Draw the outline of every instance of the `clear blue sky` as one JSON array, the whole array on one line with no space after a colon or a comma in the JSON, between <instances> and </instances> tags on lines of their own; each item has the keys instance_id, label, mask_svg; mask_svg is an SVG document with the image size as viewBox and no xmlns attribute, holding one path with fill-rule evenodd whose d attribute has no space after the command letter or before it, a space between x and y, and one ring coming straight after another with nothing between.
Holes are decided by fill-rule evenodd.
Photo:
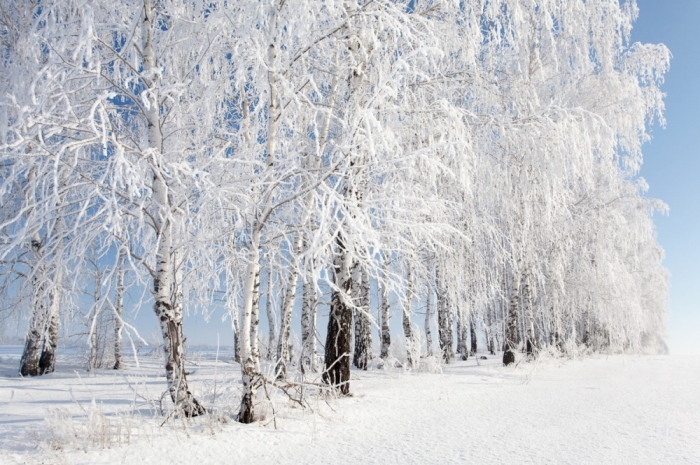
<instances>
[{"instance_id":1,"label":"clear blue sky","mask_svg":"<svg viewBox=\"0 0 700 465\"><path fill-rule=\"evenodd\" d=\"M666 251L665 265L671 272L669 332L669 346L672 353L677 354L689 351L700 353L700 244L700 0L637 0L640 14L632 33L632 40L647 43L664 43L672 52L671 68L662 87L665 94L667 128L654 127L652 134L653 140L644 147L644 163L641 174L650 185L648 195L665 201L670 207L669 216L655 215L659 241Z\"/></svg>"}]
</instances>

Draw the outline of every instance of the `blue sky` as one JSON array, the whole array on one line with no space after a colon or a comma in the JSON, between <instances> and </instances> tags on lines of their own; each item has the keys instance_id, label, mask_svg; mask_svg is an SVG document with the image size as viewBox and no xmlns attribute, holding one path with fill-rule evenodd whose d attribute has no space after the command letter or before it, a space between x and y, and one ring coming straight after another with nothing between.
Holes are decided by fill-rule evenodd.
<instances>
[{"instance_id":1,"label":"blue sky","mask_svg":"<svg viewBox=\"0 0 700 465\"><path fill-rule=\"evenodd\" d=\"M637 0L640 14L632 33L632 40L647 43L664 43L672 52L671 67L662 88L666 95L666 128L655 127L652 132L653 140L644 147L644 163L641 174L650 185L648 196L661 199L670 206L669 216L655 215L659 242L666 251L665 265L671 272L669 332L669 346L672 353L700 352L700 220L700 0Z\"/></svg>"}]
</instances>

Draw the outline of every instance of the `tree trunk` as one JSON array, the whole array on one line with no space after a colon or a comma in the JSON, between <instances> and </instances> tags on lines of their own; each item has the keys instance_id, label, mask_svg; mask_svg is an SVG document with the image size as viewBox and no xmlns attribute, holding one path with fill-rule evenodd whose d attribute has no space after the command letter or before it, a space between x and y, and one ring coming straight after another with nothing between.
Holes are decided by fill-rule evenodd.
<instances>
[{"instance_id":1,"label":"tree trunk","mask_svg":"<svg viewBox=\"0 0 700 465\"><path fill-rule=\"evenodd\" d=\"M94 261L94 281L93 285L94 289L92 294L93 300L92 316L88 334L90 349L90 353L88 362L87 371L91 371L96 368L99 368L98 358L99 344L98 323L100 316L101 309L99 304L101 300L102 278L102 274L98 264Z\"/></svg>"},{"instance_id":2,"label":"tree trunk","mask_svg":"<svg viewBox=\"0 0 700 465\"><path fill-rule=\"evenodd\" d=\"M528 356L533 357L535 356L538 349L537 341L535 336L534 319L534 311L532 303L530 284L528 275L524 274L523 278L524 290L524 298L526 321L525 320L526 328L526 352Z\"/></svg>"},{"instance_id":3,"label":"tree trunk","mask_svg":"<svg viewBox=\"0 0 700 465\"><path fill-rule=\"evenodd\" d=\"M550 314L553 315L553 319L550 322L551 325L550 330L550 345L556 348L557 352L562 352L563 348L562 341L560 336L561 326L561 318L559 312L555 313L554 307L550 307Z\"/></svg>"},{"instance_id":4,"label":"tree trunk","mask_svg":"<svg viewBox=\"0 0 700 465\"><path fill-rule=\"evenodd\" d=\"M424 325L426 337L427 354L428 358L433 356L433 344L431 330L430 326L431 314L431 293L429 287L426 294L426 304L425 321Z\"/></svg>"},{"instance_id":5,"label":"tree trunk","mask_svg":"<svg viewBox=\"0 0 700 465\"><path fill-rule=\"evenodd\" d=\"M458 313L457 319L457 327L458 343L457 352L460 356L460 360L464 361L468 360L469 353L467 346L467 340L468 330L465 315L465 311L463 310Z\"/></svg>"},{"instance_id":6,"label":"tree trunk","mask_svg":"<svg viewBox=\"0 0 700 465\"><path fill-rule=\"evenodd\" d=\"M43 375L47 373L53 373L56 368L56 348L58 345L58 329L59 319L58 308L57 307L50 311L50 313L48 324L46 331L46 339L44 342L44 346L41 351L41 358L39 358L39 374ZM50 296L50 300L59 299L61 297L55 297L54 294L61 294L58 289ZM53 302L49 307L50 308L54 306Z\"/></svg>"},{"instance_id":7,"label":"tree trunk","mask_svg":"<svg viewBox=\"0 0 700 465\"><path fill-rule=\"evenodd\" d=\"M203 414L207 411L195 398L189 389L186 377L184 354L184 337L182 325L183 312L181 292L179 289L182 283L174 278L178 273L177 269L173 269L176 264L176 252L171 252L169 228L168 226L165 233L160 236L164 238L159 245L159 252L156 272L157 276L154 282L154 294L156 298L154 309L159 320L164 342L165 370L171 399L177 409L181 410L186 417L193 417Z\"/></svg>"},{"instance_id":8,"label":"tree trunk","mask_svg":"<svg viewBox=\"0 0 700 465\"><path fill-rule=\"evenodd\" d=\"M176 407L182 411L185 416L190 417L205 413L204 407L197 401L189 390L186 378L183 355L182 314L173 306L174 278L174 255L171 243L172 228L170 207L165 176L154 166L152 186L154 204L156 208L154 217L158 240L155 275L153 280L154 310L159 321L164 343L166 377L171 398ZM144 0L144 19L142 26L143 75L146 79L146 85L149 91L143 93L150 101L145 105L148 127L148 139L149 147L154 150L154 158L162 156L163 140L160 128L160 103L158 73L154 72L157 67L152 38L152 28L158 27L152 0Z\"/></svg>"},{"instance_id":9,"label":"tree trunk","mask_svg":"<svg viewBox=\"0 0 700 465\"><path fill-rule=\"evenodd\" d=\"M449 309L446 300L442 298L445 297L439 295L437 299L438 325L438 330L439 342L442 358L444 363L448 363L452 360L453 354L451 327L451 320L449 317Z\"/></svg>"},{"instance_id":10,"label":"tree trunk","mask_svg":"<svg viewBox=\"0 0 700 465\"><path fill-rule=\"evenodd\" d=\"M251 340L251 353L255 366L255 371L260 373L260 366L259 333L259 311L260 289L260 268L258 268L255 278L253 293L253 299L251 311L250 342Z\"/></svg>"},{"instance_id":11,"label":"tree trunk","mask_svg":"<svg viewBox=\"0 0 700 465\"><path fill-rule=\"evenodd\" d=\"M276 338L275 318L272 305L273 289L273 275L272 266L270 263L268 272L267 287L266 312L268 323L268 345L266 359L270 361L274 359L275 350L274 349Z\"/></svg>"},{"instance_id":12,"label":"tree trunk","mask_svg":"<svg viewBox=\"0 0 700 465\"><path fill-rule=\"evenodd\" d=\"M46 307L43 294L43 290L40 285L35 292L33 310L32 316L29 323L29 327L22 356L20 362L20 367L19 372L21 376L35 376L39 375L39 363L41 352L44 331L46 324Z\"/></svg>"},{"instance_id":13,"label":"tree trunk","mask_svg":"<svg viewBox=\"0 0 700 465\"><path fill-rule=\"evenodd\" d=\"M362 272L359 265L355 264L351 273L353 278L352 295L354 305L355 341L353 361L353 365L362 370L366 370L372 358L372 329L370 313L370 290L368 274Z\"/></svg>"},{"instance_id":14,"label":"tree trunk","mask_svg":"<svg viewBox=\"0 0 700 465\"><path fill-rule=\"evenodd\" d=\"M255 420L254 409L254 398L258 383L259 374L256 369L256 365L251 348L251 331L253 307L255 281L259 268L259 254L260 226L253 227L253 233L248 248L248 260L243 291L243 311L240 332L240 350L243 392L238 418L241 423L251 423Z\"/></svg>"},{"instance_id":15,"label":"tree trunk","mask_svg":"<svg viewBox=\"0 0 700 465\"><path fill-rule=\"evenodd\" d=\"M51 290L49 296L48 319L44 342L39 362L39 374L54 373L56 358L56 350L58 342L58 333L60 317L60 310L62 295L62 286L63 276L61 262L61 258L63 247L61 233L62 219L57 219L54 228L54 237L58 237L58 243L55 254L58 259L54 272Z\"/></svg>"},{"instance_id":16,"label":"tree trunk","mask_svg":"<svg viewBox=\"0 0 700 465\"><path fill-rule=\"evenodd\" d=\"M439 342L442 358L445 364L451 362L453 355L453 348L452 321L450 314L449 306L447 300L447 292L441 279L442 277L438 267L436 274L437 303L438 323L438 330Z\"/></svg>"},{"instance_id":17,"label":"tree trunk","mask_svg":"<svg viewBox=\"0 0 700 465\"><path fill-rule=\"evenodd\" d=\"M354 345L353 357L352 364L356 367L360 369L366 370L367 366L366 365L367 360L364 341L364 335L366 331L367 322L367 318L359 304L353 310ZM359 270L353 270L353 287L352 289L353 301L358 302L361 292L359 289Z\"/></svg>"},{"instance_id":18,"label":"tree trunk","mask_svg":"<svg viewBox=\"0 0 700 465\"><path fill-rule=\"evenodd\" d=\"M487 349L490 355L495 355L495 346L493 334L493 330L492 323L494 319L493 313L496 311L494 309L495 303L493 305L489 305L486 310L486 321L484 327L485 336L487 344Z\"/></svg>"},{"instance_id":19,"label":"tree trunk","mask_svg":"<svg viewBox=\"0 0 700 465\"><path fill-rule=\"evenodd\" d=\"M290 343L291 321L296 295L298 276L298 267L293 263L290 272L289 281L282 311L279 338L277 349L277 362L275 372L277 379L286 379L287 369L286 364L290 357ZM297 234L294 243L292 260L296 260L301 251L302 243L302 234Z\"/></svg>"},{"instance_id":20,"label":"tree trunk","mask_svg":"<svg viewBox=\"0 0 700 465\"><path fill-rule=\"evenodd\" d=\"M33 259L36 265L32 279L33 294L32 303L32 315L30 320L22 356L20 362L19 374L22 376L36 376L40 374L39 365L45 329L47 321L47 311L45 291L44 274L44 268L40 261L42 260L41 253L42 244L38 235L35 235L31 241L31 246L33 254Z\"/></svg>"},{"instance_id":21,"label":"tree trunk","mask_svg":"<svg viewBox=\"0 0 700 465\"><path fill-rule=\"evenodd\" d=\"M240 352L240 333L239 328L238 315L232 316L234 344L234 349L233 358L234 362L241 363Z\"/></svg>"},{"instance_id":22,"label":"tree trunk","mask_svg":"<svg viewBox=\"0 0 700 465\"><path fill-rule=\"evenodd\" d=\"M582 316L583 320L583 329L582 342L587 348L590 344L591 326L590 306L591 308L590 299L590 295L586 299L586 306Z\"/></svg>"},{"instance_id":23,"label":"tree trunk","mask_svg":"<svg viewBox=\"0 0 700 465\"><path fill-rule=\"evenodd\" d=\"M54 289L49 296L49 312L48 325L42 350L39 362L39 374L53 373L55 369L56 351L58 341L59 317L59 311L61 295L60 281L54 284Z\"/></svg>"},{"instance_id":24,"label":"tree trunk","mask_svg":"<svg viewBox=\"0 0 700 465\"><path fill-rule=\"evenodd\" d=\"M504 345L503 364L506 366L515 362L515 353L517 349L518 317L518 306L519 288L516 277L514 275L512 286L509 308L506 321L506 329L504 337Z\"/></svg>"},{"instance_id":25,"label":"tree trunk","mask_svg":"<svg viewBox=\"0 0 700 465\"><path fill-rule=\"evenodd\" d=\"M390 313L389 294L386 285L382 286L381 299L381 344L380 357L384 359L388 358L391 344L390 325L389 319L390 317Z\"/></svg>"},{"instance_id":26,"label":"tree trunk","mask_svg":"<svg viewBox=\"0 0 700 465\"><path fill-rule=\"evenodd\" d=\"M475 318L474 314L470 313L469 317L470 339L471 346L470 349L470 355L475 356L477 353L477 336Z\"/></svg>"},{"instance_id":27,"label":"tree trunk","mask_svg":"<svg viewBox=\"0 0 700 465\"><path fill-rule=\"evenodd\" d=\"M349 301L353 283L351 271L352 267L352 260L346 250L341 235L337 239L337 248L334 266L334 278L337 289L333 291L325 347L325 369L322 378L325 383L334 387L343 395L349 394L350 366L350 353L352 321L352 307Z\"/></svg>"},{"instance_id":28,"label":"tree trunk","mask_svg":"<svg viewBox=\"0 0 700 465\"><path fill-rule=\"evenodd\" d=\"M259 215L253 222L250 242L248 246L248 263L243 291L243 312L240 331L241 336L240 343L243 392L238 418L240 423L250 423L254 421L254 402L255 392L260 381L259 362L255 357L250 338L253 321L253 309L255 298L255 285L260 265L260 247L262 231L266 220L270 214L274 188L265 195L266 201ZM266 167L265 186L271 186L273 181L277 139L277 128L280 111L277 86L279 81L276 71L276 38L274 35L268 46L267 67L267 82L269 92L267 120ZM247 123L249 118L247 103L243 105L244 119ZM245 139L250 142L251 136L249 131L245 131ZM271 30L274 34L275 26L271 26ZM241 93L245 100L245 89Z\"/></svg>"},{"instance_id":29,"label":"tree trunk","mask_svg":"<svg viewBox=\"0 0 700 465\"><path fill-rule=\"evenodd\" d=\"M313 373L318 371L316 360L316 306L317 302L315 285L311 280L312 276L309 276L303 285L303 296L301 326L301 342L302 346L301 351L301 359L300 366L302 374Z\"/></svg>"},{"instance_id":30,"label":"tree trunk","mask_svg":"<svg viewBox=\"0 0 700 465\"><path fill-rule=\"evenodd\" d=\"M406 298L402 310L402 320L407 356L407 363L410 368L415 368L419 354L416 354L416 344L411 323L411 314L413 295L413 280L411 264L409 262L408 267L407 279Z\"/></svg>"},{"instance_id":31,"label":"tree trunk","mask_svg":"<svg viewBox=\"0 0 700 465\"><path fill-rule=\"evenodd\" d=\"M366 355L364 351L363 337L365 330L366 322L366 318L359 302L361 293L360 284L361 276L359 268L356 263L351 272L353 283L351 287L351 296L354 304L353 313L354 345L353 357L352 364L359 369L366 369Z\"/></svg>"},{"instance_id":32,"label":"tree trunk","mask_svg":"<svg viewBox=\"0 0 700 465\"><path fill-rule=\"evenodd\" d=\"M113 369L118 370L123 368L122 351L123 312L124 282L124 277L125 273L124 268L124 255L121 251L118 264L119 268L117 279L115 306L115 330L114 353L115 363Z\"/></svg>"},{"instance_id":33,"label":"tree trunk","mask_svg":"<svg viewBox=\"0 0 700 465\"><path fill-rule=\"evenodd\" d=\"M98 368L98 345L97 322L99 315L96 307L95 313L93 317L89 334L90 348L90 354L89 358L87 371L91 371L96 368Z\"/></svg>"}]
</instances>

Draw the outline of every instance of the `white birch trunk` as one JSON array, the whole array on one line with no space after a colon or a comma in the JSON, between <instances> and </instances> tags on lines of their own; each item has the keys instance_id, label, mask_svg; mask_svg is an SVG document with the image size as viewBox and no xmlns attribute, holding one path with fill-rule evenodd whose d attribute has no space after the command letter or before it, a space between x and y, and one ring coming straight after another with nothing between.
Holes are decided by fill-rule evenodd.
<instances>
[{"instance_id":1,"label":"white birch trunk","mask_svg":"<svg viewBox=\"0 0 700 465\"><path fill-rule=\"evenodd\" d=\"M453 357L452 330L452 319L450 316L450 311L447 299L447 292L445 288L442 274L440 269L440 265L436 266L436 296L438 323L438 329L439 343L443 361L449 364Z\"/></svg>"},{"instance_id":2,"label":"white birch trunk","mask_svg":"<svg viewBox=\"0 0 700 465\"><path fill-rule=\"evenodd\" d=\"M255 297L255 286L260 267L260 241L265 221L270 212L274 190L272 189L266 193L263 207L258 215L253 221L251 238L248 247L248 263L243 291L243 312L240 331L240 341L243 394L238 419L242 423L250 423L254 421L254 398L259 376L259 356L256 360L250 337L253 323L253 309ZM268 77L269 95L267 121L267 139L266 174L264 182L264 186L270 186L273 181L273 172L277 142L277 130L279 115L278 91L277 87L279 79L276 74L276 38L273 37L268 47ZM244 119L247 119L247 105L244 105ZM270 30L275 31L276 17ZM250 133L245 136L250 139Z\"/></svg>"},{"instance_id":3,"label":"white birch trunk","mask_svg":"<svg viewBox=\"0 0 700 465\"><path fill-rule=\"evenodd\" d=\"M98 345L97 324L97 320L99 316L99 312L96 311L93 316L89 333L90 349L90 354L88 362L88 366L87 371L91 371L98 367L97 358L98 360Z\"/></svg>"},{"instance_id":4,"label":"white birch trunk","mask_svg":"<svg viewBox=\"0 0 700 465\"><path fill-rule=\"evenodd\" d=\"M493 315L495 312L494 308L496 304L494 302L493 304L489 304L486 310L486 321L484 327L485 335L487 343L487 349L490 355L495 355L495 345L493 333L493 329L492 325L495 318Z\"/></svg>"},{"instance_id":5,"label":"white birch trunk","mask_svg":"<svg viewBox=\"0 0 700 465\"><path fill-rule=\"evenodd\" d=\"M251 325L250 329L251 353L255 366L255 371L260 373L260 361L259 338L258 334L259 332L259 320L260 280L260 270L258 266L258 272L256 273L253 290L253 297L251 311Z\"/></svg>"},{"instance_id":6,"label":"white birch trunk","mask_svg":"<svg viewBox=\"0 0 700 465\"><path fill-rule=\"evenodd\" d=\"M125 275L124 264L125 257L124 252L120 251L118 266L119 268L117 277L115 303L115 314L114 355L115 363L113 369L118 370L124 367L122 356L122 342L123 320L123 310L124 294L125 290L124 285L124 279Z\"/></svg>"},{"instance_id":7,"label":"white birch trunk","mask_svg":"<svg viewBox=\"0 0 700 465\"><path fill-rule=\"evenodd\" d=\"M431 329L430 325L431 323L431 293L429 287L426 293L426 303L425 310L426 308L424 327L426 336L426 340L427 356L432 358L433 354L433 345Z\"/></svg>"},{"instance_id":8,"label":"white birch trunk","mask_svg":"<svg viewBox=\"0 0 700 465\"><path fill-rule=\"evenodd\" d=\"M476 320L474 312L470 312L469 317L470 344L471 346L469 351L471 356L476 356L478 350L477 337L476 324Z\"/></svg>"},{"instance_id":9,"label":"white birch trunk","mask_svg":"<svg viewBox=\"0 0 700 465\"><path fill-rule=\"evenodd\" d=\"M390 326L390 306L388 290L386 284L381 287L381 337L380 356L383 360L389 357L391 341ZM385 267L384 278L388 279L386 271L386 264Z\"/></svg>"},{"instance_id":10,"label":"white birch trunk","mask_svg":"<svg viewBox=\"0 0 700 465\"><path fill-rule=\"evenodd\" d=\"M52 290L49 294L49 305L47 326L39 364L39 374L53 373L55 369L56 354L58 339L58 335L60 316L60 305L62 297L62 272L60 266L54 277L55 281L52 286Z\"/></svg>"},{"instance_id":11,"label":"white birch trunk","mask_svg":"<svg viewBox=\"0 0 700 465\"><path fill-rule=\"evenodd\" d=\"M413 329L411 324L411 320L413 293L413 275L411 263L409 261L408 266L407 278L406 297L402 311L402 320L407 356L407 362L410 369L415 368L420 355L417 351L415 338L413 334Z\"/></svg>"},{"instance_id":12,"label":"white birch trunk","mask_svg":"<svg viewBox=\"0 0 700 465\"><path fill-rule=\"evenodd\" d=\"M312 276L309 276L305 281L303 287L303 296L301 326L302 349L300 366L302 374L313 373L318 371L316 360L316 307L317 301L315 284L311 282Z\"/></svg>"},{"instance_id":13,"label":"white birch trunk","mask_svg":"<svg viewBox=\"0 0 700 465\"><path fill-rule=\"evenodd\" d=\"M286 362L290 357L289 347L291 327L291 321L296 295L298 276L298 267L293 263L290 272L289 281L282 311L280 331L277 349L276 376L277 379L285 379L287 372ZM301 250L303 238L302 234L298 233L294 241L293 252L293 260L296 260Z\"/></svg>"},{"instance_id":14,"label":"white birch trunk","mask_svg":"<svg viewBox=\"0 0 700 465\"><path fill-rule=\"evenodd\" d=\"M506 318L505 325L504 345L503 364L507 366L515 362L515 353L517 350L518 312L519 294L519 285L517 277L513 276L511 293L510 294L510 301Z\"/></svg>"},{"instance_id":15,"label":"white birch trunk","mask_svg":"<svg viewBox=\"0 0 700 465\"><path fill-rule=\"evenodd\" d=\"M38 233L35 233L30 240L30 244L33 267L31 278L32 286L32 314L29 323L22 356L20 361L19 374L23 376L36 376L40 374L39 367L44 334L47 322L46 285L45 267L43 263L42 240ZM36 178L35 170L31 170L28 176L27 182L30 186Z\"/></svg>"},{"instance_id":16,"label":"white birch trunk","mask_svg":"<svg viewBox=\"0 0 700 465\"><path fill-rule=\"evenodd\" d=\"M47 315L47 325L44 336L44 341L39 362L39 375L55 372L56 352L58 341L58 337L60 310L63 287L63 269L62 265L63 243L63 218L57 218L54 226L53 237L58 240L54 254L56 262L49 294L49 303Z\"/></svg>"},{"instance_id":17,"label":"white birch trunk","mask_svg":"<svg viewBox=\"0 0 700 465\"><path fill-rule=\"evenodd\" d=\"M457 315L457 331L458 343L457 352L460 356L460 359L464 361L468 359L467 336L468 328L467 317L465 316L466 310L460 309Z\"/></svg>"},{"instance_id":18,"label":"white birch trunk","mask_svg":"<svg viewBox=\"0 0 700 465\"><path fill-rule=\"evenodd\" d=\"M260 229L255 227L248 248L248 262L243 289L243 308L241 322L241 326L239 330L240 344L239 343L242 374L243 394L238 419L242 423L252 423L254 419L254 398L258 382L256 378L260 375L256 370L256 365L251 348L251 336L252 312L255 282L259 271L259 253Z\"/></svg>"},{"instance_id":19,"label":"white birch trunk","mask_svg":"<svg viewBox=\"0 0 700 465\"><path fill-rule=\"evenodd\" d=\"M353 364L358 368L366 370L372 358L372 341L369 292L370 293L369 279L367 273L362 270L359 264L355 263L352 273L353 280L352 295L355 317L355 346L353 360Z\"/></svg>"},{"instance_id":20,"label":"white birch trunk","mask_svg":"<svg viewBox=\"0 0 700 465\"><path fill-rule=\"evenodd\" d=\"M41 238L36 233L31 240L32 258L35 264L32 277L33 296L32 297L32 315L30 320L22 356L20 362L20 367L19 372L21 376L35 376L39 375L39 362L41 354L44 333L47 320L47 309L45 292L46 288L43 263L41 263L42 259L42 247Z\"/></svg>"},{"instance_id":21,"label":"white birch trunk","mask_svg":"<svg viewBox=\"0 0 700 465\"><path fill-rule=\"evenodd\" d=\"M182 332L182 315L178 313L173 303L174 279L174 256L172 248L172 227L167 185L160 167L163 155L163 142L160 125L160 103L158 78L156 71L156 61L152 37L153 28L158 27L155 23L155 10L152 0L144 0L144 20L142 26L143 75L146 81L148 89L146 109L149 149L154 160L152 188L155 211L155 226L158 237L155 274L153 292L155 301L154 310L159 321L164 343L165 367L169 393L174 404L186 416L196 416L205 412L204 408L194 397L188 388L184 366Z\"/></svg>"},{"instance_id":22,"label":"white birch trunk","mask_svg":"<svg viewBox=\"0 0 700 465\"><path fill-rule=\"evenodd\" d=\"M266 359L270 361L274 360L276 335L276 326L272 304L273 292L273 274L271 262L268 268L267 288L266 311L268 326L268 343Z\"/></svg>"},{"instance_id":23,"label":"white birch trunk","mask_svg":"<svg viewBox=\"0 0 700 465\"><path fill-rule=\"evenodd\" d=\"M239 363L241 362L240 353L240 340L239 321L237 311L236 314L232 316L232 321L234 341L234 348L233 361Z\"/></svg>"},{"instance_id":24,"label":"white birch trunk","mask_svg":"<svg viewBox=\"0 0 700 465\"><path fill-rule=\"evenodd\" d=\"M538 343L535 336L534 319L534 311L532 303L529 274L525 273L523 277L524 287L524 299L526 322L526 351L529 356L536 356L538 349Z\"/></svg>"}]
</instances>

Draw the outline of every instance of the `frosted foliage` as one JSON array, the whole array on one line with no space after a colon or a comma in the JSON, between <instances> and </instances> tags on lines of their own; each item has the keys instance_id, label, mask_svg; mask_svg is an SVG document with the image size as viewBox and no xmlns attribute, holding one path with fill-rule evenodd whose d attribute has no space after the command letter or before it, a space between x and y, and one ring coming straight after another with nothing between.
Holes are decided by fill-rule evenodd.
<instances>
[{"instance_id":1,"label":"frosted foliage","mask_svg":"<svg viewBox=\"0 0 700 465\"><path fill-rule=\"evenodd\" d=\"M303 301L305 333L332 296L336 305L369 319L376 307L350 292L356 274L384 295L384 315L403 320L409 366L418 366L420 326L430 332L433 316L439 319L440 348L453 353L454 318L487 336L488 351L532 344L531 356L540 351L635 351L658 342L665 332L667 279L651 216L666 205L645 197L646 183L638 176L648 129L655 120L664 124L661 85L671 57L665 46L629 42L637 7L633 0L357 1L235 1L126 0L121 2L50 1L22 2L2 0L0 32L3 71L0 75L0 289L6 298L0 311L23 315L37 327L29 331L41 340L50 301L79 302L86 277L102 266L99 308L116 309L126 337L137 333L115 303L127 292L154 307L169 354L171 399L192 415L200 411L184 379L182 314L223 307L234 322L244 382L240 421L254 421L253 400L264 377L257 347L261 275L268 305L275 301L282 315L277 364L285 373L297 364L288 348L296 300ZM314 337L306 333L302 353L309 373L316 368ZM388 355L391 338L386 324L382 350ZM58 305L67 320L82 314ZM425 320L425 302L437 304Z\"/></svg>"}]
</instances>

